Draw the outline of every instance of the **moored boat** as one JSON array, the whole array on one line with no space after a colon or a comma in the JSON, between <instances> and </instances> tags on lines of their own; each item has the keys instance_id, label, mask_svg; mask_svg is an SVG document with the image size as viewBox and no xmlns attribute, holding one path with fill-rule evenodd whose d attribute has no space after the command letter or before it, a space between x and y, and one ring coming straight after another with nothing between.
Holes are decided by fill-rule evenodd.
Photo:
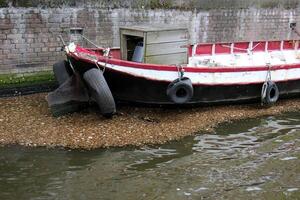
<instances>
[{"instance_id":1,"label":"moored boat","mask_svg":"<svg viewBox=\"0 0 300 200\"><path fill-rule=\"evenodd\" d=\"M65 47L67 59L74 70L83 76L87 72L93 68L102 71L114 99L124 101L151 104L202 104L259 101L266 104L273 104L280 98L296 96L300 94L300 48L299 41L259 41L224 43L196 44L188 45L185 29L163 30L166 34L150 29L124 29L125 33L121 37L121 48L84 48L72 43ZM144 34L139 34L140 30Z\"/></svg>"},{"instance_id":2,"label":"moored boat","mask_svg":"<svg viewBox=\"0 0 300 200\"><path fill-rule=\"evenodd\" d=\"M79 46L72 46L67 48L74 50L68 51L67 55L76 70L82 73L92 68L99 68L105 70L104 75L113 94L116 99L134 102L161 104L171 104L175 103L167 96L167 90L170 83L181 77L186 77L191 80L191 84L193 88L193 94L190 100L183 103L206 103L243 101L260 99L263 84L268 80L273 82L277 85L280 97L290 96L295 95L300 93L300 50L295 48L295 43L291 41L273 41L271 42L246 42L227 44L199 44L192 47L190 51L189 64L180 66L139 63L130 61L120 60L120 49L112 49L109 57L103 55L103 49L86 49Z\"/></svg>"}]
</instances>

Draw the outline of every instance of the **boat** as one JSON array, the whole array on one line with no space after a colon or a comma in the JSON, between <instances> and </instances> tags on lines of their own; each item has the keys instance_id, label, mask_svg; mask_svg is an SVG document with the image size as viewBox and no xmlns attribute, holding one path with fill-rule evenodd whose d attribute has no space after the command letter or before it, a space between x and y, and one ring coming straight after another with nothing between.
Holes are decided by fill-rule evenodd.
<instances>
[{"instance_id":1,"label":"boat","mask_svg":"<svg viewBox=\"0 0 300 200\"><path fill-rule=\"evenodd\" d=\"M188 44L187 30L183 28L171 29L157 29L141 27L127 28L120 29L121 39L120 48L85 48L73 43L65 46L65 50L67 58L64 66L82 77L88 72L97 71L101 73L107 84L106 90L110 91L114 100L147 104L171 105L236 103L249 102L261 102L268 105L276 103L279 98L295 97L300 95L300 48L299 41L292 40L272 41L259 41L215 43L206 43Z\"/></svg>"}]
</instances>

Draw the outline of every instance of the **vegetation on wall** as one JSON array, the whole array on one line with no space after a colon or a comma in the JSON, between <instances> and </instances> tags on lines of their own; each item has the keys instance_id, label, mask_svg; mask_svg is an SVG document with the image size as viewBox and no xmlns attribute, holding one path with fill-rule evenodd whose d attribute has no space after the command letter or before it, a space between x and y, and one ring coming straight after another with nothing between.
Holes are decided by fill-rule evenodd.
<instances>
[{"instance_id":1,"label":"vegetation on wall","mask_svg":"<svg viewBox=\"0 0 300 200\"><path fill-rule=\"evenodd\" d=\"M82 6L104 8L130 8L153 9L186 9L190 10L197 9L205 9L203 10L212 9L235 8L241 9L250 7L265 8L274 8L279 7L287 9L295 8L300 6L299 0L0 0L0 7L14 6L15 7L53 7L72 6L70 7Z\"/></svg>"},{"instance_id":2,"label":"vegetation on wall","mask_svg":"<svg viewBox=\"0 0 300 200\"><path fill-rule=\"evenodd\" d=\"M8 5L6 1L7 0L0 0L0 7L7 7Z\"/></svg>"},{"instance_id":3,"label":"vegetation on wall","mask_svg":"<svg viewBox=\"0 0 300 200\"><path fill-rule=\"evenodd\" d=\"M151 9L160 8L169 9L173 7L174 5L172 4L172 0L150 0L149 5L149 6Z\"/></svg>"}]
</instances>

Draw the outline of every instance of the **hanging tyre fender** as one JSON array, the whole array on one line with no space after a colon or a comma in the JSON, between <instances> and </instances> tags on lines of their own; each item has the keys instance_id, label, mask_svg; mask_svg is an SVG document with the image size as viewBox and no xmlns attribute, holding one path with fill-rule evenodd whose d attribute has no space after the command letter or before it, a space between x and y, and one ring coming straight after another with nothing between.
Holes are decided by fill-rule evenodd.
<instances>
[{"instance_id":1,"label":"hanging tyre fender","mask_svg":"<svg viewBox=\"0 0 300 200\"><path fill-rule=\"evenodd\" d=\"M263 84L261 97L262 101L262 103L269 105L276 103L279 98L279 90L276 84L277 83L275 83L271 81L268 81Z\"/></svg>"},{"instance_id":2,"label":"hanging tyre fender","mask_svg":"<svg viewBox=\"0 0 300 200\"><path fill-rule=\"evenodd\" d=\"M193 96L194 91L191 80L189 78L185 77L184 77L180 79L179 78L175 80L168 85L167 91L167 95L171 101L177 104L181 104L189 102L190 100Z\"/></svg>"},{"instance_id":3,"label":"hanging tyre fender","mask_svg":"<svg viewBox=\"0 0 300 200\"><path fill-rule=\"evenodd\" d=\"M115 102L113 96L105 79L101 70L97 69L90 69L83 74L83 78L85 81L91 94L91 96L96 102L99 108L102 115L106 117L111 117L116 111L116 107Z\"/></svg>"},{"instance_id":4,"label":"hanging tyre fender","mask_svg":"<svg viewBox=\"0 0 300 200\"><path fill-rule=\"evenodd\" d=\"M53 65L53 70L55 78L57 81L59 85L61 85L65 82L71 77L73 73L69 63L65 60L63 60L58 62Z\"/></svg>"}]
</instances>

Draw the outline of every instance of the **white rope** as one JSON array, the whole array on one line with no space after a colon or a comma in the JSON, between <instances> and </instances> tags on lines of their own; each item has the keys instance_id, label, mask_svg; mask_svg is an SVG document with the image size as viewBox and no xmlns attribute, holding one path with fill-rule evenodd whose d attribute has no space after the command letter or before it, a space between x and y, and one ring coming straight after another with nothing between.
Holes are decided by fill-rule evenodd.
<instances>
[{"instance_id":1,"label":"white rope","mask_svg":"<svg viewBox=\"0 0 300 200\"><path fill-rule=\"evenodd\" d=\"M76 73L74 68L69 58L67 58L68 61L72 70L74 74Z\"/></svg>"},{"instance_id":2,"label":"white rope","mask_svg":"<svg viewBox=\"0 0 300 200\"><path fill-rule=\"evenodd\" d=\"M99 61L95 60L95 64L97 68L101 71L100 66L99 68L98 62Z\"/></svg>"},{"instance_id":3,"label":"white rope","mask_svg":"<svg viewBox=\"0 0 300 200\"><path fill-rule=\"evenodd\" d=\"M106 48L108 49L104 49L103 52L104 52L103 55L105 58L105 62L103 63L105 63L103 67L103 71L102 69L103 75L106 69L109 57L110 49L111 48ZM98 62L96 59L95 64L99 70L101 70L99 66Z\"/></svg>"},{"instance_id":4,"label":"white rope","mask_svg":"<svg viewBox=\"0 0 300 200\"><path fill-rule=\"evenodd\" d=\"M261 44L259 43L254 46L255 47L245 49L236 47L234 47L226 45L220 45L223 47L230 48L231 49L240 50L248 52L248 51L252 51L259 45Z\"/></svg>"},{"instance_id":5,"label":"white rope","mask_svg":"<svg viewBox=\"0 0 300 200\"><path fill-rule=\"evenodd\" d=\"M99 48L98 45L93 42L86 37L82 34L79 35L83 36L81 37L93 45L97 48Z\"/></svg>"}]
</instances>

